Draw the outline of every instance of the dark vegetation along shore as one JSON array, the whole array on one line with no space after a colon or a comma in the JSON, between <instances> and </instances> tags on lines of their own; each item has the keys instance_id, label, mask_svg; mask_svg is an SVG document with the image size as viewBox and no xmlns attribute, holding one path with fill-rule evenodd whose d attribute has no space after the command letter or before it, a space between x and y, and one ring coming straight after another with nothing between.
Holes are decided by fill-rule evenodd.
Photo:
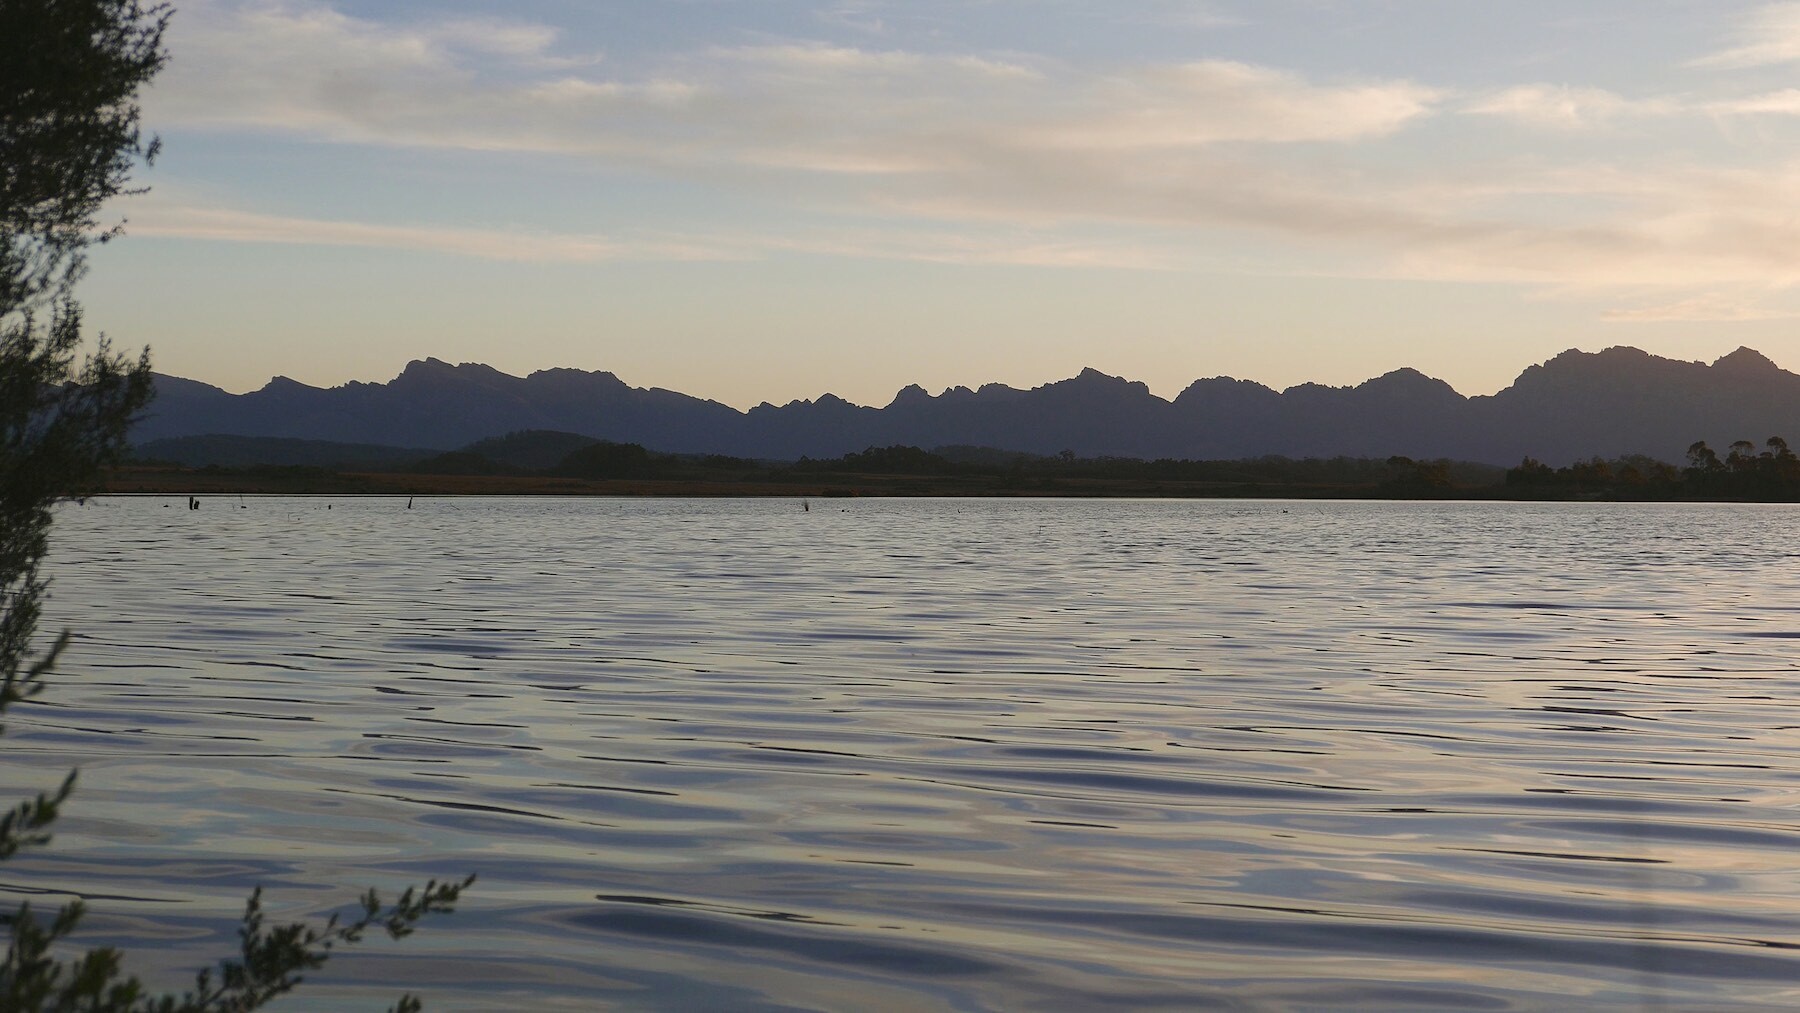
<instances>
[{"instance_id":1,"label":"dark vegetation along shore","mask_svg":"<svg viewBox=\"0 0 1800 1013\"><path fill-rule=\"evenodd\" d=\"M977 447L876 447L835 458L767 461L721 455L657 453L643 446L533 429L484 440L450 452L274 438L211 436L159 440L139 447L133 459L110 473L104 489L115 493L461 494L806 496L955 496L1238 497L1559 500L1705 500L1800 501L1800 461L1781 437L1732 443L1722 455L1702 442L1694 443L1681 466L1639 455L1581 461L1556 469L1528 457L1511 470L1474 462L1343 457L1294 459L1278 456L1226 461L1080 457L1069 451L1049 456Z\"/></svg>"}]
</instances>

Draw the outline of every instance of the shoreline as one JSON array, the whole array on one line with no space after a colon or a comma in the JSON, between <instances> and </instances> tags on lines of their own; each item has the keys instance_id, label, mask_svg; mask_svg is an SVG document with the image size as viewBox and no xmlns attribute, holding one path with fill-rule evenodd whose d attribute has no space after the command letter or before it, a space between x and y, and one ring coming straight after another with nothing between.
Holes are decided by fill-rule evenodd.
<instances>
[{"instance_id":1,"label":"shoreline","mask_svg":"<svg viewBox=\"0 0 1800 1013\"><path fill-rule=\"evenodd\" d=\"M1428 493L1409 493L1368 485L1146 481L1093 478L1029 478L1016 480L993 476L811 475L802 480L770 481L716 479L589 479L520 475L442 475L389 472L335 472L316 469L273 469L264 472L156 467L119 469L106 476L94 495L124 496L245 495L421 496L549 496L818 499L967 497L972 498L1226 499L1535 502L1667 502L1690 503L1785 502L1795 501L1715 497L1584 495L1543 495L1543 491L1504 486L1441 488Z\"/></svg>"}]
</instances>

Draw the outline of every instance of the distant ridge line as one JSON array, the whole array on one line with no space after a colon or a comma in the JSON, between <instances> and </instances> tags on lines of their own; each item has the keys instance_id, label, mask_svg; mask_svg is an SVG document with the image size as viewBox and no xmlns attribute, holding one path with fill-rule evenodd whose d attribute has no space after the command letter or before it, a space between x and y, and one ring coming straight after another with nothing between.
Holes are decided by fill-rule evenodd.
<instances>
[{"instance_id":1,"label":"distant ridge line","mask_svg":"<svg viewBox=\"0 0 1800 1013\"><path fill-rule=\"evenodd\" d=\"M1088 368L1071 378L1024 390L994 383L931 394L916 384L902 388L885 407L858 406L832 394L744 410L670 390L632 387L611 372L555 367L516 377L483 364L414 360L392 380L316 388L282 376L242 396L187 378L157 375L158 399L133 432L133 442L201 435L250 436L444 450L522 430L555 430L677 453L715 453L774 460L839 456L875 446L984 446L1041 454L1232 460L1259 456L1452 458L1508 466L1529 455L1554 466L1594 456L1640 454L1677 462L1696 439L1720 445L1783 434L1800 442L1800 377L1743 346L1709 364L1662 358L1626 345L1591 353L1572 349L1522 371L1511 385L1493 395L1465 397L1443 381L1406 366L1346 388L1304 383L1282 390L1226 376L1195 380L1171 401L1158 397L1143 383Z\"/></svg>"}]
</instances>

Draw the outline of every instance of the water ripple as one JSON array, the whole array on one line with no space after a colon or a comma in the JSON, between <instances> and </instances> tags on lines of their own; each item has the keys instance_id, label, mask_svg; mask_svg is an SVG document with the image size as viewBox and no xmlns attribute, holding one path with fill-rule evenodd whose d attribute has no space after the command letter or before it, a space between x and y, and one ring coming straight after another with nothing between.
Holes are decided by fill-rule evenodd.
<instances>
[{"instance_id":1,"label":"water ripple","mask_svg":"<svg viewBox=\"0 0 1800 1013\"><path fill-rule=\"evenodd\" d=\"M57 517L52 625L69 624L78 638L50 693L14 712L0 759L5 784L49 788L74 764L83 780L53 846L9 861L0 894L91 898L90 938L156 957L130 970L175 987L204 959L229 950L245 892L263 883L279 917L328 910L362 889L479 871L462 912L405 941L346 952L306 986L320 1008L385 1009L394 981L416 982L436 1009L556 1008L907 1009L1767 1009L1800 1007L1800 759L1799 575L1790 546L1795 507L851 500L808 513L780 500L331 500L245 498L241 511L169 510L146 498L92 500Z\"/></svg>"}]
</instances>

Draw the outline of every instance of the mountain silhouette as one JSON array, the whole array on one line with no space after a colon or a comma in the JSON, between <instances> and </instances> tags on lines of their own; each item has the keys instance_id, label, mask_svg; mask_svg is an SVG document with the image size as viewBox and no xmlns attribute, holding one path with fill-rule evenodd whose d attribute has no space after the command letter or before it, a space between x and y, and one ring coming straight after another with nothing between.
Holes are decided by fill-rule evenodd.
<instances>
[{"instance_id":1,"label":"mountain silhouette","mask_svg":"<svg viewBox=\"0 0 1800 1013\"><path fill-rule=\"evenodd\" d=\"M917 385L905 387L884 407L858 406L834 395L740 410L662 388L633 388L612 373L550 368L519 378L480 364L451 364L432 358L412 362L392 381L317 388L278 376L258 390L238 396L194 380L157 375L157 399L132 433L134 442L203 435L272 437L445 450L524 430L550 430L677 453L718 453L775 460L834 457L875 446L975 446L1036 453L1150 458L1233 459L1264 456L1449 458L1507 465L1529 455L1552 464L1633 453L1679 462L1695 439L1723 446L1737 439L1800 438L1800 378L1747 347L1707 363L1666 359L1624 346L1593 353L1571 350L1524 370L1511 386L1491 396L1464 397L1443 381L1405 367L1346 388L1307 383L1281 390L1227 376L1196 380L1171 401L1155 396L1145 384L1086 368L1077 376L1025 390L999 384L949 388L934 396Z\"/></svg>"}]
</instances>

